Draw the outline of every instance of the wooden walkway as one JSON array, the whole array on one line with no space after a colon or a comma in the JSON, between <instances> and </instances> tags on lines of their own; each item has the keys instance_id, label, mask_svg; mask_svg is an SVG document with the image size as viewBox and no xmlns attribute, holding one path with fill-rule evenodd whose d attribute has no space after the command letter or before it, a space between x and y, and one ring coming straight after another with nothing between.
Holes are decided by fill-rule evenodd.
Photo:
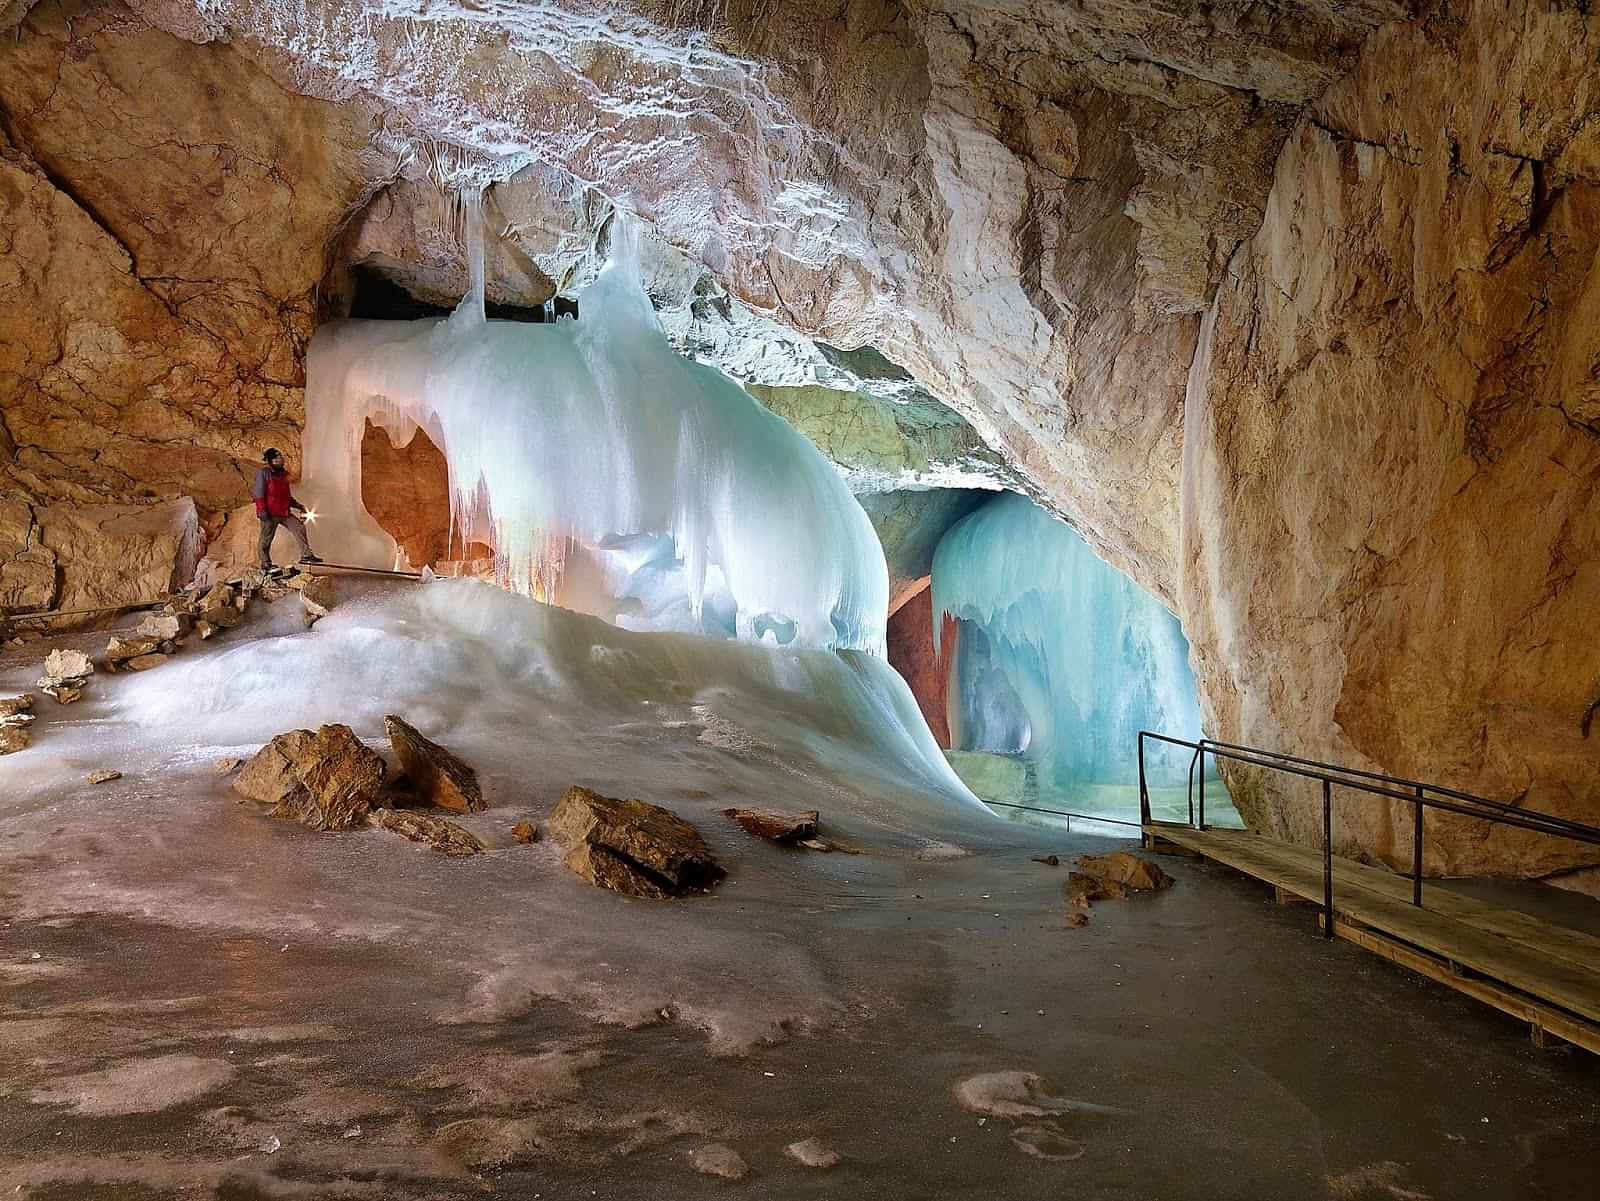
<instances>
[{"instance_id":1,"label":"wooden walkway","mask_svg":"<svg viewBox=\"0 0 1600 1201\"><path fill-rule=\"evenodd\" d=\"M1333 898L1335 934L1529 1022L1536 1043L1547 1046L1553 1037L1600 1054L1600 938L1424 882L1422 908L1411 905L1411 880L1382 869L1335 857ZM1321 850L1288 845L1241 830L1212 828L1202 832L1186 826L1152 822L1143 827L1148 847L1171 844L1272 884L1280 900L1298 896L1321 908L1323 901L1323 867Z\"/></svg>"}]
</instances>

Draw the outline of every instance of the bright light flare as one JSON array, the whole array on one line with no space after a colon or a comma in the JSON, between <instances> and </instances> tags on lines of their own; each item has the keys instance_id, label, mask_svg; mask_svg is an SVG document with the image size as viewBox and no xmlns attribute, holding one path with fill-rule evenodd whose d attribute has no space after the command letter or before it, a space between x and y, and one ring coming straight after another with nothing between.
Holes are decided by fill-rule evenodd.
<instances>
[{"instance_id":1,"label":"bright light flare","mask_svg":"<svg viewBox=\"0 0 1600 1201\"><path fill-rule=\"evenodd\" d=\"M307 510L304 514L304 520L308 523L313 523L317 520L318 514L313 510Z\"/></svg>"}]
</instances>

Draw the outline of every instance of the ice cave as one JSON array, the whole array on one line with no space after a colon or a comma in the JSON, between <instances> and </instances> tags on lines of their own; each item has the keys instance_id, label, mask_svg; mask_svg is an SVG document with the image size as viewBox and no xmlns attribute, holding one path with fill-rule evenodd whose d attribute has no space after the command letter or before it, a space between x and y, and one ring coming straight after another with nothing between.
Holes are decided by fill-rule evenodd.
<instances>
[{"instance_id":1,"label":"ice cave","mask_svg":"<svg viewBox=\"0 0 1600 1201\"><path fill-rule=\"evenodd\" d=\"M1589 1196L1600 1137L1600 506L1600 15L1559 0L1441 0L1440 5L872 2L369 3L355 0L0 0L0 1193L36 1201L760 1197L1423 1201Z\"/></svg>"}]
</instances>

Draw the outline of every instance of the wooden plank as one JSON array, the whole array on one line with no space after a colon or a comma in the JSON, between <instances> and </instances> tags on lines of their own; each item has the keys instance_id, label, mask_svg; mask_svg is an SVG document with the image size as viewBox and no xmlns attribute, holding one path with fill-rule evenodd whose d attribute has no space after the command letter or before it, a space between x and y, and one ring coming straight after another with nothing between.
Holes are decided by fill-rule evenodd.
<instances>
[{"instance_id":1,"label":"wooden plank","mask_svg":"<svg viewBox=\"0 0 1600 1201\"><path fill-rule=\"evenodd\" d=\"M1335 915L1335 934L1391 961L1445 984L1517 1018L1528 1021L1535 1031L1554 1035L1566 1042L1600 1055L1600 1027L1573 1017L1491 981L1460 974L1451 964L1386 937L1380 933L1347 922ZM1535 1045L1544 1045L1536 1032Z\"/></svg>"},{"instance_id":2,"label":"wooden plank","mask_svg":"<svg viewBox=\"0 0 1600 1201\"><path fill-rule=\"evenodd\" d=\"M1446 885L1424 883L1424 908L1449 916L1485 932L1539 949L1586 971L1600 970L1600 937L1557 923L1542 922L1532 915L1451 891ZM1309 866L1315 871L1318 891L1313 898L1320 903L1320 851L1291 846L1240 831L1211 829L1204 832L1192 831L1195 836L1254 853L1278 865ZM1385 869L1342 859L1335 860L1335 889L1354 884L1401 903L1411 904L1412 882Z\"/></svg>"},{"instance_id":3,"label":"wooden plank","mask_svg":"<svg viewBox=\"0 0 1600 1201\"><path fill-rule=\"evenodd\" d=\"M1334 898L1336 915L1378 931L1528 995L1575 1016L1600 1024L1600 959L1580 966L1540 945L1485 930L1451 915L1409 905L1409 894L1402 900L1367 887L1360 873L1347 871L1350 862L1336 859ZM1320 905L1322 897L1321 854L1245 833L1160 826L1152 830L1157 836L1196 849L1210 858Z\"/></svg>"}]
</instances>

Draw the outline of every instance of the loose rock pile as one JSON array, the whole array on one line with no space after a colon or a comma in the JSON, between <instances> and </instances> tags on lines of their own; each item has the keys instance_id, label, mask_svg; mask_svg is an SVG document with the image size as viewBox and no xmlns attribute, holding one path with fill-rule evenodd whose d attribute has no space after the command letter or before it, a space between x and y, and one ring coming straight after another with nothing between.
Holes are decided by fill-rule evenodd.
<instances>
[{"instance_id":1,"label":"loose rock pile","mask_svg":"<svg viewBox=\"0 0 1600 1201\"><path fill-rule=\"evenodd\" d=\"M28 727L36 720L31 711L34 699L28 692L14 696L0 698L0 755L13 753L27 748L32 740Z\"/></svg>"},{"instance_id":2,"label":"loose rock pile","mask_svg":"<svg viewBox=\"0 0 1600 1201\"><path fill-rule=\"evenodd\" d=\"M241 768L232 788L245 798L270 806L272 815L287 818L317 831L345 831L372 823L451 856L475 855L485 849L480 840L457 824L434 814L395 807L406 794L404 781L387 780L387 763L343 724L329 724L315 730L293 730L275 737ZM445 749L429 741L401 718L391 716L385 722L404 729L412 740L401 761L412 767L426 748L426 761L459 789L469 784L475 810L484 807L473 770Z\"/></svg>"}]
</instances>

